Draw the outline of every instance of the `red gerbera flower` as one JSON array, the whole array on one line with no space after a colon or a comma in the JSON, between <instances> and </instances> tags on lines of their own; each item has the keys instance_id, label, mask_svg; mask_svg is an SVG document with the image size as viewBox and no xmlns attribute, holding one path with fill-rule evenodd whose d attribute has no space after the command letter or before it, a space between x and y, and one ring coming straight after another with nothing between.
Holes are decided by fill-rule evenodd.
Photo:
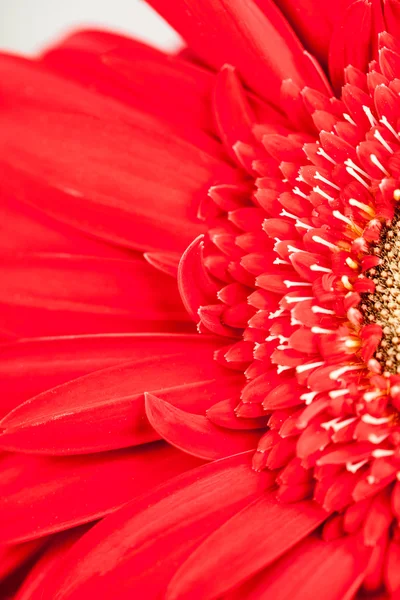
<instances>
[{"instance_id":1,"label":"red gerbera flower","mask_svg":"<svg viewBox=\"0 0 400 600\"><path fill-rule=\"evenodd\" d=\"M112 34L92 32L75 34L34 62L2 55L0 128L2 221L1 304L3 400L0 518L4 576L26 563L8 584L16 600L149 599L348 599L371 592L395 599L400 593L400 233L400 40L400 3L396 0L360 0L319 5L309 0L198 0L150 1L177 28L189 45L179 58ZM290 20L306 50L279 11Z\"/></svg>"}]
</instances>

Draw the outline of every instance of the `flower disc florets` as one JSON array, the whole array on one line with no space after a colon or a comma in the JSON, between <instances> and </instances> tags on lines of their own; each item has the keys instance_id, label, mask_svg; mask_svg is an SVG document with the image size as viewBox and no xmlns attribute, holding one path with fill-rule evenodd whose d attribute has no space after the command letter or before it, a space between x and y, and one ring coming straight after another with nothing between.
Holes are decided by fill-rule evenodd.
<instances>
[{"instance_id":1,"label":"flower disc florets","mask_svg":"<svg viewBox=\"0 0 400 600\"><path fill-rule=\"evenodd\" d=\"M382 339L375 355L385 371L389 373L400 373L400 245L399 214L397 209L391 223L383 227L379 241L374 248L375 255L379 257L380 263L366 272L367 277L371 278L375 286L375 292L364 294L361 309L367 322L378 324L382 330Z\"/></svg>"},{"instance_id":2,"label":"flower disc florets","mask_svg":"<svg viewBox=\"0 0 400 600\"><path fill-rule=\"evenodd\" d=\"M234 157L246 174L235 184L214 186L199 212L210 228L206 243L197 240L188 250L181 263L183 275L186 264L192 268L194 256L201 257L203 286L200 290L199 329L235 339L216 355L216 360L232 369L243 371L248 381L239 399L232 399L210 410L207 416L219 426L235 428L264 428L253 463L256 470L275 469L280 499L294 501L313 496L332 517L325 526L325 535L330 537L355 530L363 522L365 543L372 546L384 535L392 535L400 515L400 484L396 482L399 469L400 350L399 257L398 210L400 174L400 136L398 130L400 111L400 58L395 40L387 34L380 35L380 63L372 62L367 76L349 65L340 100L308 88L301 90L301 104L295 102L299 92L291 81L283 82L282 97L291 100L299 125L295 131L284 122L273 127L259 123L231 67L222 71L214 107L222 139L231 143ZM218 118L223 100L242 108L242 131L249 130L245 140L232 140L229 124ZM219 303L209 302L216 289ZM378 513L381 517L379 528L373 525Z\"/></svg>"}]
</instances>

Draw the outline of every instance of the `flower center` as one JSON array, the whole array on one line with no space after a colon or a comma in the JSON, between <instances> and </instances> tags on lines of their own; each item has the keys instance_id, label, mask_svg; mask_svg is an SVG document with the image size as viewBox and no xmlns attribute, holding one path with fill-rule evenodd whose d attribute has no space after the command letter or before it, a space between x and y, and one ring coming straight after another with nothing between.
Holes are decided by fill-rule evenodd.
<instances>
[{"instance_id":1,"label":"flower center","mask_svg":"<svg viewBox=\"0 0 400 600\"><path fill-rule=\"evenodd\" d=\"M389 226L383 226L379 242L374 247L374 252L380 259L380 264L367 272L367 276L373 281L376 287L374 293L365 294L363 299L362 308L366 321L370 323L376 323L382 327L383 335L380 345L375 356L388 373L400 373L400 231L399 227L400 211L396 211L393 219Z\"/></svg>"}]
</instances>

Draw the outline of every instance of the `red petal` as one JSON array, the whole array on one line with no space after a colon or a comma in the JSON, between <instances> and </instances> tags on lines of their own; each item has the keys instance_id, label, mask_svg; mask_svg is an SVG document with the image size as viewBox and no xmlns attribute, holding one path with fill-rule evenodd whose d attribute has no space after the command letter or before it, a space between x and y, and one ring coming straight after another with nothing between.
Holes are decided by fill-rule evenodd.
<instances>
[{"instance_id":1,"label":"red petal","mask_svg":"<svg viewBox=\"0 0 400 600\"><path fill-rule=\"evenodd\" d=\"M15 545L7 545L0 546L0 580L6 577L11 573L18 568L28 560L32 558L45 543L46 539L41 540L35 540Z\"/></svg>"},{"instance_id":2,"label":"red petal","mask_svg":"<svg viewBox=\"0 0 400 600\"><path fill-rule=\"evenodd\" d=\"M384 15L387 26L388 32L398 38L400 31L400 8L397 0L385 0L384 5Z\"/></svg>"},{"instance_id":3,"label":"red petal","mask_svg":"<svg viewBox=\"0 0 400 600\"><path fill-rule=\"evenodd\" d=\"M2 194L0 209L0 247L2 253L25 252L53 252L85 254L95 256L104 256L108 258L127 258L128 252L80 233L72 227L63 224L48 216L35 208L17 201L14 197L10 198Z\"/></svg>"},{"instance_id":4,"label":"red petal","mask_svg":"<svg viewBox=\"0 0 400 600\"><path fill-rule=\"evenodd\" d=\"M0 60L3 106L1 113L1 129L0 148L7 161L3 161L1 172L1 190L3 194L36 206L48 214L85 232L120 245L147 250L157 249L180 251L203 230L195 220L198 201L209 186L221 177L228 183L232 181L233 172L219 157L219 144L213 142L206 152L178 138L166 124L144 113L88 91L82 87L56 77L28 61L2 56ZM18 139L24 139L23 146L17 144Z\"/></svg>"},{"instance_id":5,"label":"red petal","mask_svg":"<svg viewBox=\"0 0 400 600\"><path fill-rule=\"evenodd\" d=\"M204 244L203 240L204 236L198 236L189 246L182 255L179 265L178 272L178 285L182 300L185 307L189 314L194 320L198 321L198 309L202 306L211 304L216 301L216 293L218 289L216 285L211 279L206 270L204 265L203 250Z\"/></svg>"},{"instance_id":6,"label":"red petal","mask_svg":"<svg viewBox=\"0 0 400 600\"><path fill-rule=\"evenodd\" d=\"M301 45L296 37L271 0L263 0L262 9L252 0L244 2L240 0L177 0L173 3L166 0L150 0L150 4L160 12L185 39L190 47L209 65L219 69L226 62L235 66L244 82L255 91L279 107L280 85L283 79L291 78L301 87L307 84L318 89L325 89L319 76L306 59Z\"/></svg>"},{"instance_id":7,"label":"red petal","mask_svg":"<svg viewBox=\"0 0 400 600\"><path fill-rule=\"evenodd\" d=\"M363 535L365 545L372 547L376 545L383 535L387 535L387 532L393 521L393 515L390 504L390 497L388 491L385 490L379 494L377 494L373 500L364 524L363 525Z\"/></svg>"},{"instance_id":8,"label":"red petal","mask_svg":"<svg viewBox=\"0 0 400 600\"><path fill-rule=\"evenodd\" d=\"M208 460L214 460L256 448L259 437L259 432L233 431L217 427L205 416L188 413L153 395L145 393L146 413L150 423L160 436L174 446L194 456Z\"/></svg>"},{"instance_id":9,"label":"red petal","mask_svg":"<svg viewBox=\"0 0 400 600\"><path fill-rule=\"evenodd\" d=\"M374 445L369 442L356 442L352 443L346 444L340 446L339 449L334 449L320 458L318 462L319 465L336 464L346 464L346 462L357 462L370 457L374 449Z\"/></svg>"},{"instance_id":10,"label":"red petal","mask_svg":"<svg viewBox=\"0 0 400 600\"><path fill-rule=\"evenodd\" d=\"M96 372L79 378L47 391L17 407L2 420L3 433L0 437L0 446L9 449L52 454L81 454L131 446L151 441L159 437L146 420L143 393L152 391L173 404L196 413L202 413L227 393L224 387L226 380L231 393L239 388L238 378L216 365L208 348L200 349L191 358L184 354L168 355L140 360Z\"/></svg>"},{"instance_id":11,"label":"red petal","mask_svg":"<svg viewBox=\"0 0 400 600\"><path fill-rule=\"evenodd\" d=\"M393 593L392 600L398 600L398 595L400 588L400 568L399 570L400 562L400 545L397 540L392 540L389 544L387 553L386 557L385 574L385 581L388 591ZM398 594L394 595L396 593Z\"/></svg>"},{"instance_id":12,"label":"red petal","mask_svg":"<svg viewBox=\"0 0 400 600\"><path fill-rule=\"evenodd\" d=\"M257 419L245 418L239 418L235 412L235 408L239 402L235 399L231 399L229 400L223 400L213 406L207 410L207 416L212 422L220 427L231 429L257 429L266 427L269 417L261 417Z\"/></svg>"},{"instance_id":13,"label":"red petal","mask_svg":"<svg viewBox=\"0 0 400 600\"><path fill-rule=\"evenodd\" d=\"M3 257L0 267L0 277L2 284L0 290L1 322L8 328L23 337L75 333L108 332L161 329L166 326L171 329L179 328L176 322L187 320L186 312L180 303L175 283L171 278L156 271L143 260L119 260L70 255L36 254ZM156 287L162 287L163 295L153 293Z\"/></svg>"},{"instance_id":14,"label":"red petal","mask_svg":"<svg viewBox=\"0 0 400 600\"><path fill-rule=\"evenodd\" d=\"M159 117L177 127L182 136L196 143L200 129L209 130L212 126L211 110L208 102L213 80L212 74L192 62L182 60L173 56L168 56L153 48L131 39L104 32L82 31L74 34L46 53L43 57L44 64L63 76L74 80L103 95L110 96L129 106L134 106Z\"/></svg>"},{"instance_id":15,"label":"red petal","mask_svg":"<svg viewBox=\"0 0 400 600\"><path fill-rule=\"evenodd\" d=\"M299 36L305 46L313 53L323 66L326 66L328 55L329 42L332 35L332 30L336 21L340 15L340 8L337 3L322 2L318 6L318 10L316 10L314 0L279 0L279 7L289 20L293 28Z\"/></svg>"},{"instance_id":16,"label":"red petal","mask_svg":"<svg viewBox=\"0 0 400 600\"><path fill-rule=\"evenodd\" d=\"M206 328L206 332L211 332L219 336L234 337L240 337L240 330L229 327L223 324L222 318L225 308L223 304L214 304L212 305L201 306L198 311L201 323Z\"/></svg>"},{"instance_id":17,"label":"red petal","mask_svg":"<svg viewBox=\"0 0 400 600\"><path fill-rule=\"evenodd\" d=\"M302 600L314 598L324 598L324 600L351 600L362 583L363 577L367 567L370 553L353 535L329 543L313 536L311 536L282 558L270 569L239 590L238 597L248 600L283 600L289 598L293 600Z\"/></svg>"},{"instance_id":18,"label":"red petal","mask_svg":"<svg viewBox=\"0 0 400 600\"><path fill-rule=\"evenodd\" d=\"M184 352L188 355L196 355L197 349L209 348L210 356L220 345L216 337L186 334L140 333L138 334L101 334L95 335L28 339L5 345L1 347L0 376L1 412L5 413L24 401L46 390L86 374L121 363L163 355Z\"/></svg>"},{"instance_id":19,"label":"red petal","mask_svg":"<svg viewBox=\"0 0 400 600\"><path fill-rule=\"evenodd\" d=\"M366 71L371 55L372 23L372 12L371 3L364 0L358 0L351 4L337 24L330 42L329 63L329 69L332 81L336 89L340 89L344 82L344 69L350 64L362 71ZM358 35L353 35L356 30Z\"/></svg>"},{"instance_id":20,"label":"red petal","mask_svg":"<svg viewBox=\"0 0 400 600\"><path fill-rule=\"evenodd\" d=\"M177 279L178 267L180 256L178 253L146 252L148 253L144 253L144 257L152 266L161 271Z\"/></svg>"},{"instance_id":21,"label":"red petal","mask_svg":"<svg viewBox=\"0 0 400 600\"><path fill-rule=\"evenodd\" d=\"M149 445L136 451L126 450L94 455L64 458L48 458L12 455L4 459L2 465L2 477L0 483L0 510L1 538L3 543L14 543L36 538L94 520L113 511L135 497L173 476L199 465L199 461L163 444L158 443Z\"/></svg>"},{"instance_id":22,"label":"red petal","mask_svg":"<svg viewBox=\"0 0 400 600\"><path fill-rule=\"evenodd\" d=\"M83 534L88 527L81 527L59 534L41 556L25 578L22 585L18 590L15 600L41 600L43 589L48 578L53 576L53 573L62 566L64 555ZM23 545L38 543L37 540L33 542L29 542Z\"/></svg>"},{"instance_id":23,"label":"red petal","mask_svg":"<svg viewBox=\"0 0 400 600\"><path fill-rule=\"evenodd\" d=\"M166 596L166 600L175 600L187 598L194 600L201 600L205 598L215 598L229 591L271 563L315 529L326 519L327 515L322 509L310 502L303 502L292 505L277 504L274 492L264 494L228 521L218 530L202 543L179 569L169 584Z\"/></svg>"},{"instance_id":24,"label":"red petal","mask_svg":"<svg viewBox=\"0 0 400 600\"><path fill-rule=\"evenodd\" d=\"M177 567L204 538L220 526L270 484L270 476L255 474L250 468L250 457L247 453L206 465L172 481L159 489L136 500L97 525L65 556L62 574L43 590L43 600L77 600L83 598L130 600L134 597L152 600L163 596L167 584Z\"/></svg>"},{"instance_id":25,"label":"red petal","mask_svg":"<svg viewBox=\"0 0 400 600\"><path fill-rule=\"evenodd\" d=\"M229 153L236 159L236 155L232 149L236 142L254 143L255 139L252 131L256 120L256 118L247 99L239 79L233 66L225 65L218 74L214 92L214 111L215 119L219 136L224 143Z\"/></svg>"},{"instance_id":26,"label":"red petal","mask_svg":"<svg viewBox=\"0 0 400 600\"><path fill-rule=\"evenodd\" d=\"M295 378L293 378L288 381L279 385L267 393L267 394L262 404L265 410L268 411L295 406L303 403L301 396L306 390L306 388L298 384Z\"/></svg>"},{"instance_id":27,"label":"red petal","mask_svg":"<svg viewBox=\"0 0 400 600\"><path fill-rule=\"evenodd\" d=\"M249 382L243 389L241 395L241 400L246 403L261 403L269 392L274 389L281 383L280 377L275 371L271 370L264 373Z\"/></svg>"},{"instance_id":28,"label":"red petal","mask_svg":"<svg viewBox=\"0 0 400 600\"><path fill-rule=\"evenodd\" d=\"M395 79L399 73L399 69L400 57L398 53L391 50L387 48L382 48L379 52L379 62L383 75L387 77L390 80Z\"/></svg>"}]
</instances>

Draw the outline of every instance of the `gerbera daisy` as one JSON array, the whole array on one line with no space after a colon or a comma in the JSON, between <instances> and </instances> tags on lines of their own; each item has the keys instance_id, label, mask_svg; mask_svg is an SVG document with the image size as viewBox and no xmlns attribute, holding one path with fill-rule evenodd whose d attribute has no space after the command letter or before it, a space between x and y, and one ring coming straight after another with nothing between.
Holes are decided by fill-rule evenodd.
<instances>
[{"instance_id":1,"label":"gerbera daisy","mask_svg":"<svg viewBox=\"0 0 400 600\"><path fill-rule=\"evenodd\" d=\"M170 56L111 33L84 32L73 35L35 61L4 55L0 56L1 266L2 396L0 506L2 577L21 567L4 586L15 600L148 599L348 599L375 592L381 598L400 598L400 281L400 40L400 3L396 0L362 0L318 4L309 0L150 0L189 44L179 56Z\"/></svg>"}]
</instances>

